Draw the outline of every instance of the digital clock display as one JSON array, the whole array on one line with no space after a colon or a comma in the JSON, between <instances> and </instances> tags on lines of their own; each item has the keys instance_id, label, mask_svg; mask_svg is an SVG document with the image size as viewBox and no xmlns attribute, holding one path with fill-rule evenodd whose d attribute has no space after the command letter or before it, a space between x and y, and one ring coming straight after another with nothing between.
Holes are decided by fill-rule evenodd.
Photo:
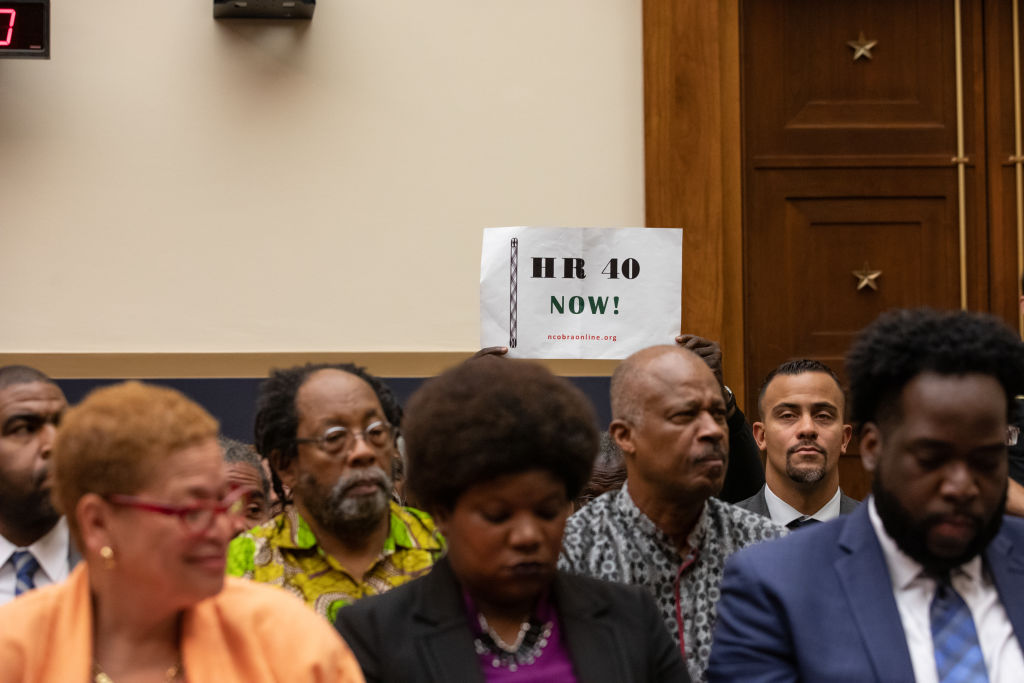
<instances>
[{"instance_id":1,"label":"digital clock display","mask_svg":"<svg viewBox=\"0 0 1024 683\"><path fill-rule=\"evenodd\" d=\"M14 2L0 1L0 58L28 57L49 58L49 0L23 0Z\"/></svg>"}]
</instances>

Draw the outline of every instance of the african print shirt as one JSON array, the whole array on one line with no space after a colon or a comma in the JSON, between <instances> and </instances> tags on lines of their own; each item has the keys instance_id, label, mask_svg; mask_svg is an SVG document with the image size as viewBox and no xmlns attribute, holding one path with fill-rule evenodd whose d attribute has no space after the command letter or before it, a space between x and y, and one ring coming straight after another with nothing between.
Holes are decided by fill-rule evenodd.
<instances>
[{"instance_id":1,"label":"african print shirt","mask_svg":"<svg viewBox=\"0 0 1024 683\"><path fill-rule=\"evenodd\" d=\"M227 563L228 574L283 587L304 600L310 606L333 623L337 610L363 597L381 593L427 573L444 552L444 541L429 515L413 508L406 508L390 502L390 530L378 559L362 578L353 577L335 558L323 552L309 526L293 506L269 521L242 534L229 544Z\"/></svg>"},{"instance_id":2,"label":"african print shirt","mask_svg":"<svg viewBox=\"0 0 1024 683\"><path fill-rule=\"evenodd\" d=\"M745 546L784 535L787 530L762 516L712 498L708 500L688 539L689 553L681 555L671 540L635 505L625 486L620 490L603 494L572 515L567 522L559 564L560 569L620 583L643 585L654 596L670 633L678 641L680 632L676 610L676 578L680 575L678 591L688 672L693 681L704 681L710 654L716 604L720 596L719 587L726 558Z\"/></svg>"}]
</instances>

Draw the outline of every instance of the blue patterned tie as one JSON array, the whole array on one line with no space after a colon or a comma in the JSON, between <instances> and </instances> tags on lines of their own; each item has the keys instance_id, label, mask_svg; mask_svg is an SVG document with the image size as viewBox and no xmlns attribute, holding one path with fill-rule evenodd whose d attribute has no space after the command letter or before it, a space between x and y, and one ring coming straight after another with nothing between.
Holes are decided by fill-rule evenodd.
<instances>
[{"instance_id":1,"label":"blue patterned tie","mask_svg":"<svg viewBox=\"0 0 1024 683\"><path fill-rule=\"evenodd\" d=\"M28 551L15 551L11 557L11 561L14 567L16 578L15 597L35 588L33 577L36 571L39 567L39 564L35 557Z\"/></svg>"},{"instance_id":2,"label":"blue patterned tie","mask_svg":"<svg viewBox=\"0 0 1024 683\"><path fill-rule=\"evenodd\" d=\"M935 595L930 607L930 618L935 657L939 683L988 683L988 677L974 622L967 605L947 581L939 581Z\"/></svg>"}]
</instances>

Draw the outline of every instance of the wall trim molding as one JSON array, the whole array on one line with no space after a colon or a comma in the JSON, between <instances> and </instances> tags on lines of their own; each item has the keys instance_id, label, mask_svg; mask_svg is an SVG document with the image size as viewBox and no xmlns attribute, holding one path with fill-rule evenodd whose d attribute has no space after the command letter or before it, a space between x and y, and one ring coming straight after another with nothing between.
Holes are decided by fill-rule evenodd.
<instances>
[{"instance_id":1,"label":"wall trim molding","mask_svg":"<svg viewBox=\"0 0 1024 683\"><path fill-rule=\"evenodd\" d=\"M371 373L383 377L430 377L470 357L472 352L305 352L129 353L8 353L0 353L0 365L21 364L36 368L56 379L112 379L181 378L230 378L265 377L271 368L292 366L309 362L352 362L366 367ZM554 373L565 376L610 376L619 360L584 360L550 359L538 361Z\"/></svg>"}]
</instances>

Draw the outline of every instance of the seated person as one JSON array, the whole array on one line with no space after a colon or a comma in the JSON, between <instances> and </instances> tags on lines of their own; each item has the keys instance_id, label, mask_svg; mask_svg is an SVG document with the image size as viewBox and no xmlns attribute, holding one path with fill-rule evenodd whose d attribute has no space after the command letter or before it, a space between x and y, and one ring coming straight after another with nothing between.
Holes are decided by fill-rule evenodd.
<instances>
[{"instance_id":1,"label":"seated person","mask_svg":"<svg viewBox=\"0 0 1024 683\"><path fill-rule=\"evenodd\" d=\"M549 681L669 682L689 680L680 654L651 599L642 590L562 573L556 567L563 529L574 499L587 479L598 447L595 415L586 398L566 380L553 376L541 366L524 361L483 358L469 361L426 383L411 399L405 421L409 488L434 516L448 543L448 554L425 576L378 597L368 598L339 611L336 625L354 650L368 681L436 682Z\"/></svg>"},{"instance_id":2,"label":"seated person","mask_svg":"<svg viewBox=\"0 0 1024 683\"><path fill-rule=\"evenodd\" d=\"M804 359L784 362L769 374L762 384L758 400L760 420L753 425L754 438L766 455L766 484L756 495L736 505L767 517L791 529L801 528L851 513L858 505L857 501L845 495L839 487L839 459L846 451L852 435L852 426L845 422L845 397L838 378L830 368L817 360Z\"/></svg>"},{"instance_id":3,"label":"seated person","mask_svg":"<svg viewBox=\"0 0 1024 683\"><path fill-rule=\"evenodd\" d=\"M0 513L0 605L34 588L63 581L81 557L71 540L66 521L54 508L50 493L52 478L49 474L52 447L58 425L67 405L63 392L48 375L28 366L13 365L0 367Z\"/></svg>"},{"instance_id":4,"label":"seated person","mask_svg":"<svg viewBox=\"0 0 1024 683\"><path fill-rule=\"evenodd\" d=\"M628 476L622 489L603 494L580 509L567 522L559 567L572 573L644 587L656 600L667 628L687 661L689 676L695 681L703 680L708 660L722 568L727 557L741 548L782 535L787 531L764 517L714 498L721 490L729 460L726 399L717 380L699 356L683 347L654 346L634 353L616 368L609 388L614 419L608 430L622 451Z\"/></svg>"},{"instance_id":5,"label":"seated person","mask_svg":"<svg viewBox=\"0 0 1024 683\"><path fill-rule=\"evenodd\" d=\"M230 490L217 439L217 423L203 409L174 390L132 382L96 390L64 417L53 451L54 496L84 557L65 583L33 590L0 608L0 623L18 626L0 628L0 681L32 683L98 681L180 681L228 683L263 681L363 681L351 652L332 630L298 600L276 589L224 576L225 556L234 518L240 514L243 489Z\"/></svg>"},{"instance_id":6,"label":"seated person","mask_svg":"<svg viewBox=\"0 0 1024 683\"><path fill-rule=\"evenodd\" d=\"M236 440L221 436L218 440L224 452L224 460L227 466L228 484L234 488L245 488L250 492L246 495L243 516L238 519L235 535L265 522L269 518L270 490L269 478L263 468L261 459L252 447Z\"/></svg>"},{"instance_id":7,"label":"seated person","mask_svg":"<svg viewBox=\"0 0 1024 683\"><path fill-rule=\"evenodd\" d=\"M601 432L599 442L599 450L590 476L580 493L573 502L575 511L581 508L592 500L609 491L619 490L623 486L627 475L621 450L607 432Z\"/></svg>"},{"instance_id":8,"label":"seated person","mask_svg":"<svg viewBox=\"0 0 1024 683\"><path fill-rule=\"evenodd\" d=\"M256 449L271 463L275 488L283 500L290 493L291 503L275 518L238 536L229 547L228 574L278 586L302 597L310 607L332 622L338 609L363 597L378 594L426 573L443 551L443 542L427 514L392 501L393 460L398 457L396 439L401 410L391 391L376 378L353 364L309 364L275 371L261 387L255 425Z\"/></svg>"},{"instance_id":9,"label":"seated person","mask_svg":"<svg viewBox=\"0 0 1024 683\"><path fill-rule=\"evenodd\" d=\"M675 341L679 346L697 354L714 374L725 402L729 449L728 460L729 464L721 487L714 497L730 503L736 503L756 494L765 485L765 475L758 445L753 436L751 426L737 404L732 391L724 384L721 347L717 342L697 335L685 334L676 337ZM577 503L580 507L604 491L620 488L624 477L622 470L611 466L607 471L596 471L594 491L588 491L588 485ZM486 356L502 357L508 353L508 347L496 346L483 348L474 354L474 358ZM603 458L599 458L597 467L601 470ZM596 490L604 485L603 491Z\"/></svg>"},{"instance_id":10,"label":"seated person","mask_svg":"<svg viewBox=\"0 0 1024 683\"><path fill-rule=\"evenodd\" d=\"M729 503L737 503L757 493L765 483L765 474L759 448L754 438L751 426L737 404L731 389L724 384L721 347L717 342L692 334L678 335L675 340L678 345L696 353L712 371L719 385L726 403L726 421L729 445L728 466L721 489L714 497Z\"/></svg>"},{"instance_id":11,"label":"seated person","mask_svg":"<svg viewBox=\"0 0 1024 683\"><path fill-rule=\"evenodd\" d=\"M1007 487L1007 419L1014 397L1024 390L1024 346L1001 320L981 314L920 309L888 311L862 331L848 353L846 367L850 381L852 422L858 426L862 462L873 476L871 497L850 514L733 555L725 568L708 680L724 683L784 681L882 683L926 682L1017 683L1024 679L1024 572L1020 556L1024 541L1024 521L1003 516Z\"/></svg>"}]
</instances>

